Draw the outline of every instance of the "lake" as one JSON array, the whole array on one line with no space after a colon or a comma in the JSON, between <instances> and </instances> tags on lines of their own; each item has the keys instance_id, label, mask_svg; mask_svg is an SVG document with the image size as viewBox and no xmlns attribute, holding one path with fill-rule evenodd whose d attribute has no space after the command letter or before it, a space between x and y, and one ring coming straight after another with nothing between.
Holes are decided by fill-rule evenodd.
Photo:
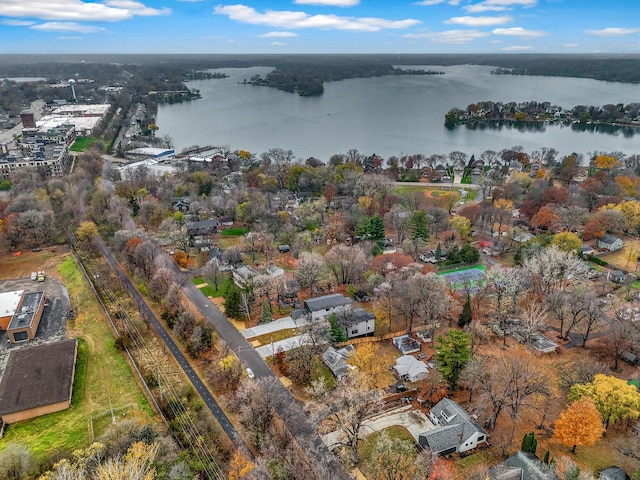
<instances>
[{"instance_id":1,"label":"lake","mask_svg":"<svg viewBox=\"0 0 640 480\"><path fill-rule=\"evenodd\" d=\"M578 131L576 126L534 125L521 129L510 126L471 129L463 125L450 130L444 127L444 116L452 107L465 108L468 104L487 100L499 102L547 101L565 108L581 105L598 105L640 102L640 85L613 83L588 79L553 77L497 75L489 74L493 67L466 65L452 67L424 66L420 68L443 70L445 75L421 76L388 76L325 83L325 94L317 97L303 97L272 88L238 84L256 74L265 75L271 67L258 67L214 70L228 74L228 78L188 82L188 87L199 89L203 98L195 101L160 106L157 118L158 134L172 136L177 151L192 145L228 145L232 150L243 149L259 154L273 147L291 149L298 158L305 159L312 156L326 162L333 154L344 153L354 148L367 155L375 153L384 157L407 154L445 154L457 150L476 155L488 149L497 151L519 145L527 152L543 147L554 147L563 155L594 151L640 153L640 129L633 135L602 133L598 131Z\"/></svg>"}]
</instances>

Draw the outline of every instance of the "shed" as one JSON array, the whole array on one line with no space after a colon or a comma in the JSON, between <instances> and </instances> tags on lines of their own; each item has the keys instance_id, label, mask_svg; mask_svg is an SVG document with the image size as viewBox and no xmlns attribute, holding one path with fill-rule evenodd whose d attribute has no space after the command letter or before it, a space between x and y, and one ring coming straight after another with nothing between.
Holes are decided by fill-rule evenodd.
<instances>
[{"instance_id":1,"label":"shed","mask_svg":"<svg viewBox=\"0 0 640 480\"><path fill-rule=\"evenodd\" d=\"M629 480L629 477L623 469L619 467L615 466L611 466L604 470L599 473L599 480Z\"/></svg>"}]
</instances>

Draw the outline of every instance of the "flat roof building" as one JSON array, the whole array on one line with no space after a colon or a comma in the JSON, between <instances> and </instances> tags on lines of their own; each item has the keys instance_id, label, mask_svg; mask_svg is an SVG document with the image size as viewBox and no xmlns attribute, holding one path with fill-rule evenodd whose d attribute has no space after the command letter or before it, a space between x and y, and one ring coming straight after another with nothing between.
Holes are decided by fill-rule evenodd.
<instances>
[{"instance_id":1,"label":"flat roof building","mask_svg":"<svg viewBox=\"0 0 640 480\"><path fill-rule=\"evenodd\" d=\"M45 300L44 292L40 291L38 292L32 292L24 294L11 320L7 329L7 335L10 343L32 340L35 338L38 326L43 312Z\"/></svg>"},{"instance_id":2,"label":"flat roof building","mask_svg":"<svg viewBox=\"0 0 640 480\"><path fill-rule=\"evenodd\" d=\"M77 353L77 341L72 339L33 347L12 350L0 386L0 415L3 421L8 424L63 410L71 406L71 401Z\"/></svg>"},{"instance_id":3,"label":"flat roof building","mask_svg":"<svg viewBox=\"0 0 640 480\"><path fill-rule=\"evenodd\" d=\"M18 290L16 291L4 292L0 293L0 330L6 330L22 299L25 290Z\"/></svg>"}]
</instances>

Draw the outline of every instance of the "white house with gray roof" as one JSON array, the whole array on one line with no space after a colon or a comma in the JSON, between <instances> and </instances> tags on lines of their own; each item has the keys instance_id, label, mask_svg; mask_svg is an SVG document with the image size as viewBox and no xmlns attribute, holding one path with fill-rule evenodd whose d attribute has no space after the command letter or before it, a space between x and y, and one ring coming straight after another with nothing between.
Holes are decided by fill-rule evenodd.
<instances>
[{"instance_id":1,"label":"white house with gray roof","mask_svg":"<svg viewBox=\"0 0 640 480\"><path fill-rule=\"evenodd\" d=\"M311 319L314 321L327 317L334 313L338 315L349 312L351 308L352 300L341 294L331 294L324 296L306 299L303 303L303 307L304 313L310 315Z\"/></svg>"},{"instance_id":2,"label":"white house with gray roof","mask_svg":"<svg viewBox=\"0 0 640 480\"><path fill-rule=\"evenodd\" d=\"M481 443L486 443L489 434L473 420L469 416L460 405L446 397L436 404L429 413L429 418L436 428L420 434L418 440L420 445L431 450L433 454L442 456L457 452L464 452L475 448Z\"/></svg>"},{"instance_id":3,"label":"white house with gray roof","mask_svg":"<svg viewBox=\"0 0 640 480\"><path fill-rule=\"evenodd\" d=\"M597 247L603 249L611 251L616 251L621 249L624 244L623 240L610 234L606 234L597 240Z\"/></svg>"}]
</instances>

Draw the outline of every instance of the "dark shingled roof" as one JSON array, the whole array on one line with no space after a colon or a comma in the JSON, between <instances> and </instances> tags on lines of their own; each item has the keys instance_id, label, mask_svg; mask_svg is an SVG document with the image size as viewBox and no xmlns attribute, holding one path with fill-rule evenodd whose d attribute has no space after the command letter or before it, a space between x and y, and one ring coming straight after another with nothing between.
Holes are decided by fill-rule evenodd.
<instances>
[{"instance_id":1,"label":"dark shingled roof","mask_svg":"<svg viewBox=\"0 0 640 480\"><path fill-rule=\"evenodd\" d=\"M71 397L77 350L77 342L74 338L50 344L13 350L10 355L4 375L0 384L0 415L5 415L65 401L69 401Z\"/></svg>"},{"instance_id":2,"label":"dark shingled roof","mask_svg":"<svg viewBox=\"0 0 640 480\"><path fill-rule=\"evenodd\" d=\"M505 465L515 467L522 469L523 476L523 480L559 480L559 477L545 464L541 461L532 453L528 452L518 451L517 453L506 459L503 463Z\"/></svg>"},{"instance_id":3,"label":"dark shingled roof","mask_svg":"<svg viewBox=\"0 0 640 480\"><path fill-rule=\"evenodd\" d=\"M336 293L336 294L325 295L325 296L306 299L304 303L309 311L311 312L323 310L327 308L331 308L351 304L351 299L345 297L341 294Z\"/></svg>"}]
</instances>

